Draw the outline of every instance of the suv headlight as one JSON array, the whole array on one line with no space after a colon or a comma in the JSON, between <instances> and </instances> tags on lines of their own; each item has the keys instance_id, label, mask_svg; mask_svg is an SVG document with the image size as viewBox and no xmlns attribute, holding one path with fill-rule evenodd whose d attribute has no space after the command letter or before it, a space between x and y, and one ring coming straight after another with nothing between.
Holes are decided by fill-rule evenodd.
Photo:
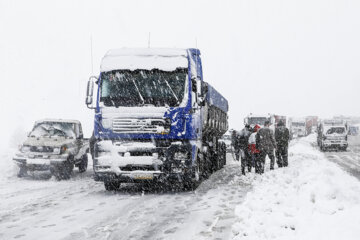
<instances>
[{"instance_id":1,"label":"suv headlight","mask_svg":"<svg viewBox=\"0 0 360 240\"><path fill-rule=\"evenodd\" d=\"M53 153L56 154L60 154L60 147L56 147L53 149Z\"/></svg>"},{"instance_id":2,"label":"suv headlight","mask_svg":"<svg viewBox=\"0 0 360 240\"><path fill-rule=\"evenodd\" d=\"M23 154L24 153L30 152L30 146L21 146L20 150Z\"/></svg>"}]
</instances>

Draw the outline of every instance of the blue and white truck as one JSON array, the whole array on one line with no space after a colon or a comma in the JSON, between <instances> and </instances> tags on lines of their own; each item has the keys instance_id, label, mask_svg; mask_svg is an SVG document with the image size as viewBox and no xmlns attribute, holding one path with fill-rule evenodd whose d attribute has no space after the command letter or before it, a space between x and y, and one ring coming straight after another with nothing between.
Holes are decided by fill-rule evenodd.
<instances>
[{"instance_id":1,"label":"blue and white truck","mask_svg":"<svg viewBox=\"0 0 360 240\"><path fill-rule=\"evenodd\" d=\"M218 139L228 130L228 101L208 83L204 82L203 78L202 63L199 49L121 49L109 50L103 58L99 77L90 77L87 87L86 103L88 107L95 110L94 130L90 145L93 158L93 165L96 181L103 181L105 186L106 190L116 190L122 182L161 182L165 183L180 182L186 187L192 188L203 179L226 164L226 145ZM97 95L93 102L94 83L97 84Z\"/></svg>"}]
</instances>

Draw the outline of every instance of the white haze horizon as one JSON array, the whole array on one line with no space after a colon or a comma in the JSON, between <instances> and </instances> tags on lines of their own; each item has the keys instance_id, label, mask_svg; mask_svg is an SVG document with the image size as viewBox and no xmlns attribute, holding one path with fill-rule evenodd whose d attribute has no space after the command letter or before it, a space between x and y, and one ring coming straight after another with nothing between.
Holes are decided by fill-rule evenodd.
<instances>
[{"instance_id":1,"label":"white haze horizon","mask_svg":"<svg viewBox=\"0 0 360 240\"><path fill-rule=\"evenodd\" d=\"M268 1L264 0L194 1L84 1L10 1L0 0L0 61L2 81L6 89L0 96L2 115L0 120L4 130L0 148L8 148L9 141L14 145L21 132L29 131L36 120L43 118L68 118L81 120L87 137L91 134L93 123L93 112L85 107L85 92L87 79L92 75L98 75L100 62L107 50L114 48L147 47L150 32L150 46L154 48L199 48L202 54L204 79L216 88L229 102L229 122L231 128L243 128L243 117L250 113L269 113L297 117L315 115L325 118L340 114L345 115L360 116L359 102L360 78L360 2L354 0L344 1L338 0ZM93 73L91 67L90 40L91 36L93 40Z\"/></svg>"}]
</instances>

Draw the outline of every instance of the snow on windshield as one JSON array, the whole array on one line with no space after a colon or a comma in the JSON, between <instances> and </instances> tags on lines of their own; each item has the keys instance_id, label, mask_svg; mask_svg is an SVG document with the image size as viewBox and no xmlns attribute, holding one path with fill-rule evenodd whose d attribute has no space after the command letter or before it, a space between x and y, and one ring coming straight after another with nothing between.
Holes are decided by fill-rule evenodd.
<instances>
[{"instance_id":1,"label":"snow on windshield","mask_svg":"<svg viewBox=\"0 0 360 240\"><path fill-rule=\"evenodd\" d=\"M75 138L76 134L75 133L75 125L74 123L54 122L44 122L36 125L33 130L30 134L31 137L48 137L55 136L66 137L70 137Z\"/></svg>"},{"instance_id":2,"label":"snow on windshield","mask_svg":"<svg viewBox=\"0 0 360 240\"><path fill-rule=\"evenodd\" d=\"M343 127L333 127L329 129L328 129L326 133L327 134L341 134L345 133L345 128Z\"/></svg>"},{"instance_id":3,"label":"snow on windshield","mask_svg":"<svg viewBox=\"0 0 360 240\"><path fill-rule=\"evenodd\" d=\"M154 69L152 70L138 70L134 71L126 70L121 70L102 73L101 78L102 79L101 86L101 96L100 101L103 102L105 106L135 106L149 104L156 106L168 106L172 107L177 106L181 103L185 93L185 86L187 75L187 69L177 69L176 71L168 72Z\"/></svg>"}]
</instances>

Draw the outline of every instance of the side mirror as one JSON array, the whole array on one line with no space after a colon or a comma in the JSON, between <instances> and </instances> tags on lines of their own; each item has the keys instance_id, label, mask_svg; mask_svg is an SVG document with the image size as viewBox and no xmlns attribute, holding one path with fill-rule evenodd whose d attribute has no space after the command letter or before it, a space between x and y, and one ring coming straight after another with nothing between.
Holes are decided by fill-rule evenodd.
<instances>
[{"instance_id":1,"label":"side mirror","mask_svg":"<svg viewBox=\"0 0 360 240\"><path fill-rule=\"evenodd\" d=\"M85 102L88 108L93 109L95 108L92 106L93 100L94 80L98 81L97 80L97 77L92 76L92 77L89 78L87 85L86 100Z\"/></svg>"}]
</instances>

